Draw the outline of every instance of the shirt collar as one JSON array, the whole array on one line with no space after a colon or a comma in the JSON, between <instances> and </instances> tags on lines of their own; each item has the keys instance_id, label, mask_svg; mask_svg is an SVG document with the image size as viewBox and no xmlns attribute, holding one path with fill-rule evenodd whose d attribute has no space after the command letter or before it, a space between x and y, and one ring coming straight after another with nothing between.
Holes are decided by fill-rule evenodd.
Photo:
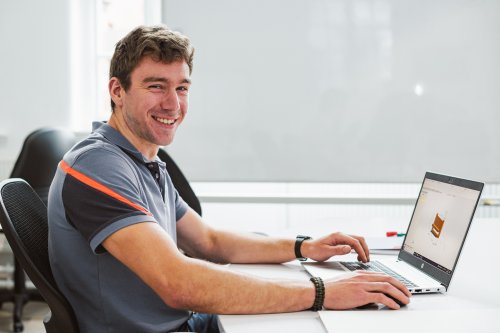
<instances>
[{"instance_id":1,"label":"shirt collar","mask_svg":"<svg viewBox=\"0 0 500 333\"><path fill-rule=\"evenodd\" d=\"M112 127L105 122L96 121L92 123L92 129L93 133L97 133L102 135L109 141L119 147L130 155L141 161L145 163L149 163L151 162L128 141L122 134ZM154 162L162 163L160 159L156 156Z\"/></svg>"}]
</instances>

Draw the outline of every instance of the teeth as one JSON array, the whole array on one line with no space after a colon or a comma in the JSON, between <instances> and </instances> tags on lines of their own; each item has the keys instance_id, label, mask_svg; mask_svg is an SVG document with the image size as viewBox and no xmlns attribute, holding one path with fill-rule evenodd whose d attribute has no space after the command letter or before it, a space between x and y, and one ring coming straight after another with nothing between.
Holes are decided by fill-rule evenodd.
<instances>
[{"instance_id":1,"label":"teeth","mask_svg":"<svg viewBox=\"0 0 500 333\"><path fill-rule=\"evenodd\" d=\"M176 120L173 120L161 118L155 117L156 120L160 122L165 124L170 125L174 123L175 123Z\"/></svg>"}]
</instances>

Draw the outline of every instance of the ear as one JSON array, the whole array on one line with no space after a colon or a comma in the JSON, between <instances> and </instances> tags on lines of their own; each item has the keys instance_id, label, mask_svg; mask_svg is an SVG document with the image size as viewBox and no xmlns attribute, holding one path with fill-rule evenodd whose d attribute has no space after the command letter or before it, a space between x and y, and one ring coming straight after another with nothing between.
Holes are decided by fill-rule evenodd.
<instances>
[{"instance_id":1,"label":"ear","mask_svg":"<svg viewBox=\"0 0 500 333\"><path fill-rule=\"evenodd\" d=\"M123 103L122 100L122 95L124 91L118 78L114 77L112 77L109 82L108 84L108 88L111 99L112 99L116 106L121 107Z\"/></svg>"}]
</instances>

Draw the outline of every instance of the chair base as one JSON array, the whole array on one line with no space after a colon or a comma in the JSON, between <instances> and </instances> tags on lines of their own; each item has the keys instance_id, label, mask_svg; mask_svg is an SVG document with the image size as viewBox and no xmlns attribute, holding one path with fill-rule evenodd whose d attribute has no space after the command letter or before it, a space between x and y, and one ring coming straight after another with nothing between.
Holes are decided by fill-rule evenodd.
<instances>
[{"instance_id":1,"label":"chair base","mask_svg":"<svg viewBox=\"0 0 500 333\"><path fill-rule=\"evenodd\" d=\"M31 291L30 289L23 294L14 294L13 290L2 290L0 293L0 308L2 307L3 303L10 302L14 303L13 314L13 332L21 332L24 330L24 326L22 322L23 309L28 301L39 301L44 302L44 301L40 294L35 290Z\"/></svg>"},{"instance_id":2,"label":"chair base","mask_svg":"<svg viewBox=\"0 0 500 333\"><path fill-rule=\"evenodd\" d=\"M21 332L25 329L22 320L23 308L28 301L40 301L45 302L37 290L30 290L26 288L26 276L16 259L15 263L14 276L14 289L0 290L0 306L6 302L14 302L13 317L13 332Z\"/></svg>"}]
</instances>

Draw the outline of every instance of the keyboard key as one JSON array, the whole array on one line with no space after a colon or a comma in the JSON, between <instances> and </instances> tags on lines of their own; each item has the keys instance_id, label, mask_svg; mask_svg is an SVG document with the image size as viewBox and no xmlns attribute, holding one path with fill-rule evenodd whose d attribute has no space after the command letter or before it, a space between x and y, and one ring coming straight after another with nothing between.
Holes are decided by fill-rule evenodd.
<instances>
[{"instance_id":1,"label":"keyboard key","mask_svg":"<svg viewBox=\"0 0 500 333\"><path fill-rule=\"evenodd\" d=\"M353 262L341 262L342 266L343 265L350 271L362 270L376 272L381 272L393 277L400 281L408 287L417 287L417 285L395 272L383 264L377 261L373 261L369 263Z\"/></svg>"}]
</instances>

